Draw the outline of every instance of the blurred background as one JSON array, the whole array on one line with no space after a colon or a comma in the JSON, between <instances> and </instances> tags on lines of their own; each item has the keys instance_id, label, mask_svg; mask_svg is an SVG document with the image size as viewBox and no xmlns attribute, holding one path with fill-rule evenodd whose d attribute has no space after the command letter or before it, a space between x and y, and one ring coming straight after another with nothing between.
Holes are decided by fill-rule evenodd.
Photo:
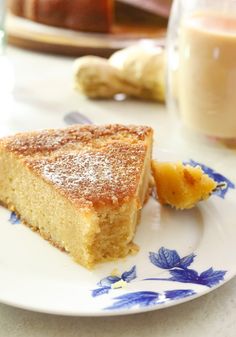
<instances>
[{"instance_id":1,"label":"blurred background","mask_svg":"<svg viewBox=\"0 0 236 337\"><path fill-rule=\"evenodd\" d=\"M158 39L162 39L165 35L172 0L75 0L71 1L65 0L7 0L7 6L8 12L6 20L6 28L9 43L16 46L33 50L75 56L90 54L105 56L110 56L114 51L131 45L142 39L155 42Z\"/></svg>"}]
</instances>

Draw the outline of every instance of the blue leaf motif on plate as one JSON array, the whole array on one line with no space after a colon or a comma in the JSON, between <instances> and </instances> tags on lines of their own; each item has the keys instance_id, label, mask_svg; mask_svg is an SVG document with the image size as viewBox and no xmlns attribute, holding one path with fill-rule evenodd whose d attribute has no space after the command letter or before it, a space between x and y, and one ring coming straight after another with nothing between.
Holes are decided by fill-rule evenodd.
<instances>
[{"instance_id":1,"label":"blue leaf motif on plate","mask_svg":"<svg viewBox=\"0 0 236 337\"><path fill-rule=\"evenodd\" d=\"M170 274L173 276L169 280L186 283L191 283L204 285L208 287L212 287L216 285L221 281L224 280L225 271L218 270L214 271L213 268L209 268L209 269L203 272L199 275L195 270L187 269L181 270L183 269L176 269L170 270Z\"/></svg>"},{"instance_id":2,"label":"blue leaf motif on plate","mask_svg":"<svg viewBox=\"0 0 236 337\"><path fill-rule=\"evenodd\" d=\"M180 258L179 254L175 251L177 250L172 250L162 247L158 250L158 252L157 253L151 252L149 254L149 258L151 262L151 263L160 268L165 269L171 269L175 267L183 268L187 268L193 261L196 255L192 254L191 254L182 258Z\"/></svg>"},{"instance_id":3,"label":"blue leaf motif on plate","mask_svg":"<svg viewBox=\"0 0 236 337\"><path fill-rule=\"evenodd\" d=\"M177 300L185 298L189 296L196 294L194 290L188 289L178 289L174 290L165 291L164 293L160 293L151 291L141 291L124 294L120 296L113 298L114 302L111 306L105 308L105 310L112 310L129 309L135 307L146 307L164 303L168 301Z\"/></svg>"},{"instance_id":4,"label":"blue leaf motif on plate","mask_svg":"<svg viewBox=\"0 0 236 337\"><path fill-rule=\"evenodd\" d=\"M149 258L152 264L153 264L157 267L164 269L168 269L171 277L167 278L156 278L154 277L150 278L146 278L145 280L168 281L197 284L202 285L209 287L213 287L223 281L226 271L222 270L213 270L212 267L206 270L199 274L196 270L187 268L194 262L196 255L192 253L182 258L180 258L179 254L174 250L167 249L162 246L157 253L149 252Z\"/></svg>"},{"instance_id":5,"label":"blue leaf motif on plate","mask_svg":"<svg viewBox=\"0 0 236 337\"><path fill-rule=\"evenodd\" d=\"M95 297L105 294L107 294L112 288L112 286L121 281L123 281L127 283L129 283L137 277L136 270L136 266L134 266L128 271L126 271L121 274L121 276L116 276L110 275L100 280L97 284L100 287L92 290L92 296ZM120 288L120 285L118 285L116 289Z\"/></svg>"},{"instance_id":6,"label":"blue leaf motif on plate","mask_svg":"<svg viewBox=\"0 0 236 337\"><path fill-rule=\"evenodd\" d=\"M127 282L131 282L133 280L137 277L136 272L136 266L133 266L129 271L125 272L121 275L121 279Z\"/></svg>"},{"instance_id":7,"label":"blue leaf motif on plate","mask_svg":"<svg viewBox=\"0 0 236 337\"><path fill-rule=\"evenodd\" d=\"M229 189L234 189L235 187L234 183L233 183L227 178L221 174L216 172L211 168L201 163L199 163L191 159L187 162L183 162L186 166L187 164L193 166L193 167L200 166L203 171L210 177L218 183L218 185L222 185L222 187L221 188L217 188L214 192L214 194L224 199L225 196Z\"/></svg>"},{"instance_id":8,"label":"blue leaf motif on plate","mask_svg":"<svg viewBox=\"0 0 236 337\"><path fill-rule=\"evenodd\" d=\"M10 223L14 225L17 224L21 223L20 222L20 219L18 217L15 212L11 212L9 220Z\"/></svg>"},{"instance_id":9,"label":"blue leaf motif on plate","mask_svg":"<svg viewBox=\"0 0 236 337\"><path fill-rule=\"evenodd\" d=\"M111 288L112 287L108 287L109 286L105 287L102 287L92 290L92 296L94 297L109 293L109 292Z\"/></svg>"},{"instance_id":10,"label":"blue leaf motif on plate","mask_svg":"<svg viewBox=\"0 0 236 337\"><path fill-rule=\"evenodd\" d=\"M103 287L111 286L112 284L117 282L121 280L121 278L117 276L110 276L106 277L100 280L97 284L98 286Z\"/></svg>"},{"instance_id":11,"label":"blue leaf motif on plate","mask_svg":"<svg viewBox=\"0 0 236 337\"><path fill-rule=\"evenodd\" d=\"M209 286L207 287L212 287L218 284L219 282L224 280L224 277L226 273L226 271L219 270L215 270L214 272L213 268L209 268L209 269L205 271L200 274L199 279L200 283Z\"/></svg>"},{"instance_id":12,"label":"blue leaf motif on plate","mask_svg":"<svg viewBox=\"0 0 236 337\"><path fill-rule=\"evenodd\" d=\"M156 266L163 269L170 269L176 266L180 263L180 257L176 251L177 250L170 250L163 247L161 247L158 252L159 253L150 252L149 254L149 258L152 263Z\"/></svg>"},{"instance_id":13,"label":"blue leaf motif on plate","mask_svg":"<svg viewBox=\"0 0 236 337\"><path fill-rule=\"evenodd\" d=\"M180 268L186 268L192 264L196 255L192 253L192 254L189 255L184 257L180 260L180 262L178 266Z\"/></svg>"},{"instance_id":14,"label":"blue leaf motif on plate","mask_svg":"<svg viewBox=\"0 0 236 337\"><path fill-rule=\"evenodd\" d=\"M106 308L105 309L105 310L124 309L128 309L132 307L138 306L139 307L145 307L156 304L159 298L159 293L150 291L140 291L138 292L128 293L114 298L115 302L110 306Z\"/></svg>"},{"instance_id":15,"label":"blue leaf motif on plate","mask_svg":"<svg viewBox=\"0 0 236 337\"><path fill-rule=\"evenodd\" d=\"M174 281L186 283L198 283L199 277L198 278L198 274L195 270L189 269L173 269L169 271L172 276L169 280Z\"/></svg>"},{"instance_id":16,"label":"blue leaf motif on plate","mask_svg":"<svg viewBox=\"0 0 236 337\"><path fill-rule=\"evenodd\" d=\"M193 290L189 289L179 289L175 290L165 291L165 297L171 300L175 300L184 298L196 294Z\"/></svg>"}]
</instances>

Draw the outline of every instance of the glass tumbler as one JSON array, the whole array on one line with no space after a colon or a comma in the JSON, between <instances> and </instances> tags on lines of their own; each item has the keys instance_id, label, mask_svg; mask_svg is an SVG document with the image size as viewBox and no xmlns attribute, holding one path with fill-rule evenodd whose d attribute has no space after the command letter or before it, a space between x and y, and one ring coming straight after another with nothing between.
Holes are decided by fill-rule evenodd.
<instances>
[{"instance_id":1,"label":"glass tumbler","mask_svg":"<svg viewBox=\"0 0 236 337\"><path fill-rule=\"evenodd\" d=\"M184 126L185 125L189 129L217 139L229 141L236 141L236 0L175 0L172 7L169 23L167 38L167 105L170 112L175 114Z\"/></svg>"}]
</instances>

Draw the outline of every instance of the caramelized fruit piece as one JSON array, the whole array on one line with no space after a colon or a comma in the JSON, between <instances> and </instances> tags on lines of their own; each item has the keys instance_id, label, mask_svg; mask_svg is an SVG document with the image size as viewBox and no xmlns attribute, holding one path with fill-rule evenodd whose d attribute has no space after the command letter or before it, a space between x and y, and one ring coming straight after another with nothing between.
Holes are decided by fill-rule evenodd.
<instances>
[{"instance_id":1,"label":"caramelized fruit piece","mask_svg":"<svg viewBox=\"0 0 236 337\"><path fill-rule=\"evenodd\" d=\"M155 181L158 199L161 204L167 204L178 209L186 209L194 207L200 200L206 200L217 186L217 183L206 174L202 170L200 167L193 167L189 165L184 165L180 162L175 163L165 162L158 162L154 160L152 162L152 170Z\"/></svg>"}]
</instances>

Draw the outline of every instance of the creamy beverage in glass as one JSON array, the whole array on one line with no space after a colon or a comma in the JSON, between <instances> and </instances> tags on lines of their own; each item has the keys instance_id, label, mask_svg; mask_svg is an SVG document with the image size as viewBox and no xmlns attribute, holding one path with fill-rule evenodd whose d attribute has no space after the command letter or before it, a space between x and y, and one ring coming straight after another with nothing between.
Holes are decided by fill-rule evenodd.
<instances>
[{"instance_id":1,"label":"creamy beverage in glass","mask_svg":"<svg viewBox=\"0 0 236 337\"><path fill-rule=\"evenodd\" d=\"M215 12L206 12L195 13L182 20L180 25L179 44L178 94L178 101L180 114L184 124L193 129L202 132L207 135L223 139L236 139L236 16Z\"/></svg>"}]
</instances>

